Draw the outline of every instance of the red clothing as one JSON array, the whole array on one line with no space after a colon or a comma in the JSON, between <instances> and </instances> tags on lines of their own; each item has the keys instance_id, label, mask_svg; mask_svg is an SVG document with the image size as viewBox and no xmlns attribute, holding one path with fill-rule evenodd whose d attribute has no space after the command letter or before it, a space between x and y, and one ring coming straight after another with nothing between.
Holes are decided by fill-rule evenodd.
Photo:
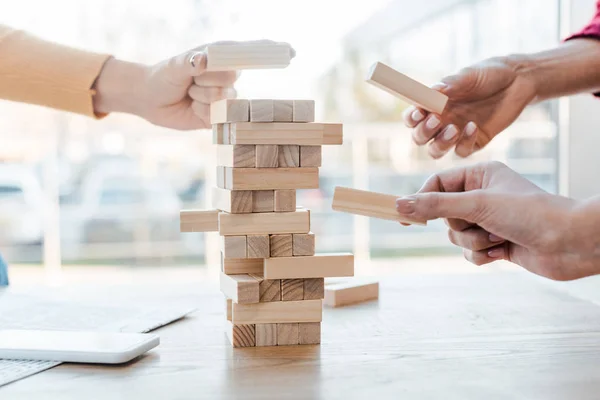
<instances>
[{"instance_id":1,"label":"red clothing","mask_svg":"<svg viewBox=\"0 0 600 400\"><path fill-rule=\"evenodd\" d=\"M600 0L596 1L596 12L594 16L591 20L583 29L576 33L564 39L567 40L578 38L585 38L600 39Z\"/></svg>"}]
</instances>

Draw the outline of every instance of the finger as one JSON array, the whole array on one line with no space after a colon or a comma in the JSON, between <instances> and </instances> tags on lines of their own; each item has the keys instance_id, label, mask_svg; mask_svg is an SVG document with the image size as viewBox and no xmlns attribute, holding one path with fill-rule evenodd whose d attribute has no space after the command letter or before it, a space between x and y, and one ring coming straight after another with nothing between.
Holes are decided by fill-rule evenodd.
<instances>
[{"instance_id":1,"label":"finger","mask_svg":"<svg viewBox=\"0 0 600 400\"><path fill-rule=\"evenodd\" d=\"M444 219L444 222L448 228L453 230L459 232L472 227L475 226L475 225L466 221L461 219L447 218L448 219Z\"/></svg>"},{"instance_id":2,"label":"finger","mask_svg":"<svg viewBox=\"0 0 600 400\"><path fill-rule=\"evenodd\" d=\"M413 132L413 141L418 145L423 145L430 141L434 137L440 132L441 128L441 120L438 114L429 114L422 122L417 125Z\"/></svg>"},{"instance_id":3,"label":"finger","mask_svg":"<svg viewBox=\"0 0 600 400\"><path fill-rule=\"evenodd\" d=\"M466 124L463 133L455 147L455 153L459 156L464 158L470 155L474 152L474 146L476 141L478 129L476 124L472 120Z\"/></svg>"},{"instance_id":4,"label":"finger","mask_svg":"<svg viewBox=\"0 0 600 400\"><path fill-rule=\"evenodd\" d=\"M498 260L507 259L506 245L504 244L492 248L480 251L474 251L465 249L463 252L465 258L472 263L479 266L491 263Z\"/></svg>"},{"instance_id":5,"label":"finger","mask_svg":"<svg viewBox=\"0 0 600 400\"><path fill-rule=\"evenodd\" d=\"M396 210L408 220L423 221L432 220L440 218L453 218L462 219L472 223L478 223L478 218L484 216L487 210L494 206L493 195L487 194L479 190L459 193L443 193L435 192L415 194L415 195L398 198L396 201Z\"/></svg>"},{"instance_id":6,"label":"finger","mask_svg":"<svg viewBox=\"0 0 600 400\"><path fill-rule=\"evenodd\" d=\"M197 86L206 87L231 87L237 81L238 75L236 71L211 71L203 74L194 78L194 82Z\"/></svg>"},{"instance_id":7,"label":"finger","mask_svg":"<svg viewBox=\"0 0 600 400\"><path fill-rule=\"evenodd\" d=\"M449 124L440 132L430 144L428 150L429 155L434 159L438 159L444 156L450 149L460 138L459 132L457 128L454 124Z\"/></svg>"},{"instance_id":8,"label":"finger","mask_svg":"<svg viewBox=\"0 0 600 400\"><path fill-rule=\"evenodd\" d=\"M196 101L193 101L191 105L192 109L193 110L195 115L207 125L210 125L210 105L208 104Z\"/></svg>"},{"instance_id":9,"label":"finger","mask_svg":"<svg viewBox=\"0 0 600 400\"><path fill-rule=\"evenodd\" d=\"M216 101L223 99L236 97L236 93L235 89L231 88L211 87L201 87L196 85L192 85L188 91L189 96L194 100L202 103L209 104Z\"/></svg>"},{"instance_id":10,"label":"finger","mask_svg":"<svg viewBox=\"0 0 600 400\"><path fill-rule=\"evenodd\" d=\"M404 110L403 115L403 120L406 126L410 128L414 128L416 126L427 116L427 111L411 106Z\"/></svg>"},{"instance_id":11,"label":"finger","mask_svg":"<svg viewBox=\"0 0 600 400\"><path fill-rule=\"evenodd\" d=\"M489 233L483 229L477 227L473 227L462 231L457 231L449 230L448 235L450 242L457 246L470 250L479 251L497 246L505 240Z\"/></svg>"}]
</instances>

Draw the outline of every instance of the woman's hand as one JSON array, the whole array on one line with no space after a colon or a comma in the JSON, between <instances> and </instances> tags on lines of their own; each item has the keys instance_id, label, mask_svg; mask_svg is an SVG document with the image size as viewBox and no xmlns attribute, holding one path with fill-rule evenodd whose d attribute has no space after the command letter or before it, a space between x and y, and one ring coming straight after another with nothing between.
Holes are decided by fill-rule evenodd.
<instances>
[{"instance_id":1,"label":"woman's hand","mask_svg":"<svg viewBox=\"0 0 600 400\"><path fill-rule=\"evenodd\" d=\"M495 136L506 128L520 115L523 110L536 96L536 89L534 81L521 71L525 64L524 57L513 56L489 59L462 70L457 74L443 79L441 83L432 87L449 97L447 105L441 116L419 108L409 107L404 114L404 121L407 126L414 129L412 134L414 142L418 145L429 145L428 149L430 156L437 159L441 157L454 147L457 155L466 157L487 145Z\"/></svg>"},{"instance_id":2,"label":"woman's hand","mask_svg":"<svg viewBox=\"0 0 600 400\"><path fill-rule=\"evenodd\" d=\"M203 51L207 45L205 45L151 66L130 63L116 59L110 59L105 65L95 84L96 94L94 98L94 108L97 113L122 112L137 115L156 125L183 130L209 128L211 124L210 119L210 104L221 99L237 97L233 86L238 76L237 71L206 71L207 58ZM243 43L275 43L263 40ZM215 44L236 44L236 42L219 42ZM290 47L290 51L293 57L296 53Z\"/></svg>"},{"instance_id":3,"label":"woman's hand","mask_svg":"<svg viewBox=\"0 0 600 400\"><path fill-rule=\"evenodd\" d=\"M511 261L539 275L557 280L570 280L599 273L600 259L598 232L594 235L590 229L600 230L593 217L597 219L600 215L598 211L581 212L581 207L574 200L554 195L548 194L501 163L493 162L442 172L431 177L417 194L397 199L397 211L414 220L428 220L444 218L449 228L448 234L451 242L463 248L465 257L474 264L481 265L502 259ZM578 221L587 221L587 227Z\"/></svg>"}]
</instances>

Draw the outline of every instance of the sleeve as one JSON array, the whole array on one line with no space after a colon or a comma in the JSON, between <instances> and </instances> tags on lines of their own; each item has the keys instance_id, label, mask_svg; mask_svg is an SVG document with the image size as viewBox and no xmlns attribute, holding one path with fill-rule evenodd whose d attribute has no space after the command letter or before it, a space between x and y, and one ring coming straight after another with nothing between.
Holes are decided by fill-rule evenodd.
<instances>
[{"instance_id":1,"label":"sleeve","mask_svg":"<svg viewBox=\"0 0 600 400\"><path fill-rule=\"evenodd\" d=\"M107 54L93 53L46 41L20 30L16 30L0 24L0 99L39 105L84 115L95 118L101 118L105 115L95 114L93 107L94 83L104 64L111 56Z\"/></svg>"},{"instance_id":2,"label":"sleeve","mask_svg":"<svg viewBox=\"0 0 600 400\"><path fill-rule=\"evenodd\" d=\"M574 39L583 38L588 38L600 40L600 0L596 1L596 12L591 20L584 28L577 32L571 35L564 39L566 41Z\"/></svg>"}]
</instances>

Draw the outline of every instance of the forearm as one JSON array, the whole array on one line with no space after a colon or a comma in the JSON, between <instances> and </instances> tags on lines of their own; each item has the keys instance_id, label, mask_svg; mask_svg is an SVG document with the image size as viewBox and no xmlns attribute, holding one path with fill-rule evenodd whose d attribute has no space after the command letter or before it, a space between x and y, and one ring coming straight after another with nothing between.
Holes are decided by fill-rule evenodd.
<instances>
[{"instance_id":1,"label":"forearm","mask_svg":"<svg viewBox=\"0 0 600 400\"><path fill-rule=\"evenodd\" d=\"M147 69L142 65L111 58L106 62L94 84L95 93L93 103L95 112L99 114L105 114L113 112L120 112L132 114L139 114L137 108L141 102L139 99L144 95L141 93L143 86L143 82L146 78Z\"/></svg>"},{"instance_id":2,"label":"forearm","mask_svg":"<svg viewBox=\"0 0 600 400\"><path fill-rule=\"evenodd\" d=\"M580 202L572 209L570 229L565 239L571 249L574 265L581 269L585 276L600 274L600 196L596 196Z\"/></svg>"},{"instance_id":3,"label":"forearm","mask_svg":"<svg viewBox=\"0 0 600 400\"><path fill-rule=\"evenodd\" d=\"M600 41L592 39L575 39L568 41L553 49L533 54L508 56L514 63L517 70L520 75L532 81L536 89L536 96L534 103L548 99L580 93L590 93L600 90Z\"/></svg>"}]
</instances>

